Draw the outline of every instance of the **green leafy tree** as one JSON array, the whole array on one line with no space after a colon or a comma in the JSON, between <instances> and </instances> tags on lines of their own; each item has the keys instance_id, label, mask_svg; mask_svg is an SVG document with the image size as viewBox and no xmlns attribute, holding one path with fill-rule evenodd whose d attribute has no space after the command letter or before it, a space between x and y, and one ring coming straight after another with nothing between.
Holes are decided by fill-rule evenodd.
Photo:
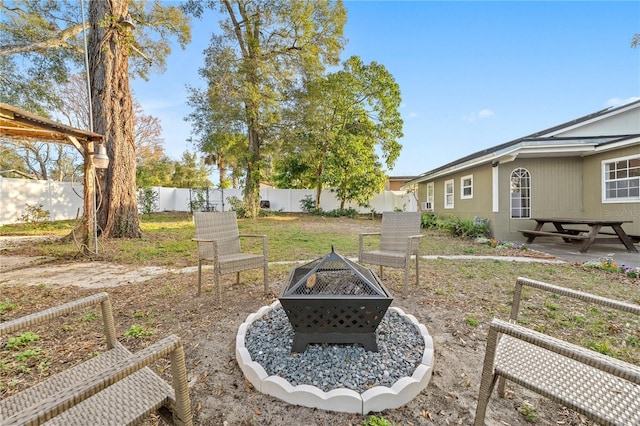
<instances>
[{"instance_id":1,"label":"green leafy tree","mask_svg":"<svg viewBox=\"0 0 640 426\"><path fill-rule=\"evenodd\" d=\"M214 56L222 55L230 58L230 82L233 86L234 96L242 106L244 128L248 141L248 152L244 196L249 216L257 217L259 210L259 185L265 165L265 153L274 142L268 138L274 133L273 128L281 121L281 111L286 102L286 95L304 76L321 74L326 64L333 65L338 63L339 55L344 43L342 36L346 15L342 1L316 0L291 1L287 0L239 0L203 1L189 0L185 8L196 16L201 16L204 8L218 9L224 17L221 26L222 33L211 46L215 51Z\"/></svg>"},{"instance_id":2,"label":"green leafy tree","mask_svg":"<svg viewBox=\"0 0 640 426\"><path fill-rule=\"evenodd\" d=\"M212 184L208 177L209 170L203 160L198 158L196 153L183 152L182 162L175 162L175 170L172 179L173 186L180 188L203 188L212 186Z\"/></svg>"},{"instance_id":3,"label":"green leafy tree","mask_svg":"<svg viewBox=\"0 0 640 426\"><path fill-rule=\"evenodd\" d=\"M146 188L154 186L172 186L173 182L173 178L176 168L176 162L165 156L160 157L162 158L145 160L143 164L138 165L136 169L136 184L138 188Z\"/></svg>"},{"instance_id":4,"label":"green leafy tree","mask_svg":"<svg viewBox=\"0 0 640 426\"><path fill-rule=\"evenodd\" d=\"M321 193L324 187L332 187L341 202L342 209L347 201L355 201L363 205L384 188L385 174L384 170L392 168L400 153L403 122L399 112L401 100L399 87L392 76L383 65L373 62L366 66L358 56L352 56L343 65L343 69L320 79L308 82L305 91L299 94L296 110L300 113L300 122L291 128L300 130L289 135L288 139L291 143L283 148L287 160L280 165L280 176L288 176L289 181L296 179L306 184L311 183L316 187L316 206L320 206Z\"/></svg>"},{"instance_id":5,"label":"green leafy tree","mask_svg":"<svg viewBox=\"0 0 640 426\"><path fill-rule=\"evenodd\" d=\"M233 185L227 174L230 169L233 175L238 175L245 171L246 155L248 148L248 140L246 135L242 102L233 79L235 58L224 49L222 38L213 34L211 43L205 52L205 65L198 72L208 85L206 89L188 87L189 94L188 103L194 110L185 118L193 123L192 132L198 137L194 142L195 146L204 154L206 163L217 167L219 171L219 187L228 188Z\"/></svg>"}]
</instances>

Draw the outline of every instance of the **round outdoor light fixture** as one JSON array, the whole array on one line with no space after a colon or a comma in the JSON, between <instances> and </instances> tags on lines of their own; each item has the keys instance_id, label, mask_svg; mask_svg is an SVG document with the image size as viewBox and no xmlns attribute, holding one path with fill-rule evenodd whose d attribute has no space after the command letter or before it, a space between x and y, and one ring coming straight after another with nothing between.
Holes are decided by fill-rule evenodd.
<instances>
[{"instance_id":1,"label":"round outdoor light fixture","mask_svg":"<svg viewBox=\"0 0 640 426\"><path fill-rule=\"evenodd\" d=\"M109 164L109 157L107 156L106 147L102 144L97 144L97 152L92 153L93 159L93 164L95 168L100 169L106 169Z\"/></svg>"},{"instance_id":2,"label":"round outdoor light fixture","mask_svg":"<svg viewBox=\"0 0 640 426\"><path fill-rule=\"evenodd\" d=\"M130 30L134 30L136 28L135 24L133 20L129 14L127 14L127 16L119 22L123 25L123 26L130 29Z\"/></svg>"}]
</instances>

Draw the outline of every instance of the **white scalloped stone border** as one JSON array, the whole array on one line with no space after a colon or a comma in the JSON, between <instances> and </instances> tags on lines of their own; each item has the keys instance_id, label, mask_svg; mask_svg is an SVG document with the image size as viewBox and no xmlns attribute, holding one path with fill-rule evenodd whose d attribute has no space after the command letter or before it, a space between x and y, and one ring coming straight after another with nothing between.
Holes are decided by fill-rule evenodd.
<instances>
[{"instance_id":1,"label":"white scalloped stone border","mask_svg":"<svg viewBox=\"0 0 640 426\"><path fill-rule=\"evenodd\" d=\"M254 313L249 315L239 328L236 337L236 359L245 376L259 392L275 397L290 404L332 411L366 414L400 407L406 404L421 392L428 384L432 376L434 361L434 354L433 341L425 326L419 323L413 315L405 314L402 309L395 307L388 308L395 311L416 326L423 338L425 348L421 363L416 369L411 377L402 377L390 387L376 386L360 394L352 390L344 388L336 389L326 392L314 386L308 385L293 386L286 380L278 376L269 376L261 365L253 360L245 346L245 337L247 329L253 322L271 310L279 307L281 302L277 301L268 306L264 306Z\"/></svg>"}]
</instances>

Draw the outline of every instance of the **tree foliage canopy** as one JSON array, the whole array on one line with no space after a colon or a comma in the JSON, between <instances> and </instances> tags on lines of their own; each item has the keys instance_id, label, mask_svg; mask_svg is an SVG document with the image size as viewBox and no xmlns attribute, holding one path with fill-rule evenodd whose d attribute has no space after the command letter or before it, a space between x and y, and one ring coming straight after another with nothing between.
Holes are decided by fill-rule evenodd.
<instances>
[{"instance_id":1,"label":"tree foliage canopy","mask_svg":"<svg viewBox=\"0 0 640 426\"><path fill-rule=\"evenodd\" d=\"M344 62L343 69L312 81L308 81L303 91L299 93L291 116L295 123L285 138L289 143L283 145L283 153L277 167L281 182L316 186L316 205L320 207L320 193L325 186L333 188L344 207L344 202L351 201L366 204L374 194L383 189L385 178L384 168L392 168L402 148L397 139L402 137L403 122L399 112L401 99L399 87L392 76L383 65L373 62L367 65L356 55Z\"/></svg>"},{"instance_id":2,"label":"tree foliage canopy","mask_svg":"<svg viewBox=\"0 0 640 426\"><path fill-rule=\"evenodd\" d=\"M224 104L210 105L213 110L217 110L230 119L225 123L232 124L239 113L248 142L248 156L246 162L245 198L246 210L253 217L257 216L259 207L259 184L265 167L263 150L269 150L275 143L272 136L281 120L282 110L287 101L287 95L307 77L322 74L326 65L337 65L344 42L342 35L347 16L341 1L317 0L271 0L259 1L239 0L203 1L189 0L185 9L199 18L207 7L219 11L223 17L221 24L221 33L212 38L209 57L212 61L208 78L208 89L227 87L229 96ZM220 98L220 94L214 94L213 98ZM218 63L224 66L217 68Z\"/></svg>"}]
</instances>

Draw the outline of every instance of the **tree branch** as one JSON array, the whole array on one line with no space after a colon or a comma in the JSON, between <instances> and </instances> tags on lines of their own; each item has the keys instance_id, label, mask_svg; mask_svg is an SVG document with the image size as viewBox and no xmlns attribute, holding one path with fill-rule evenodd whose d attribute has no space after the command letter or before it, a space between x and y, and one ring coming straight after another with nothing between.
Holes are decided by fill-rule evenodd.
<instances>
[{"instance_id":1,"label":"tree branch","mask_svg":"<svg viewBox=\"0 0 640 426\"><path fill-rule=\"evenodd\" d=\"M14 54L23 53L42 52L50 49L63 47L68 48L72 47L68 42L68 40L76 36L82 32L84 28L84 24L77 24L59 32L53 37L49 39L33 43L12 45L0 45L0 56L6 56Z\"/></svg>"}]
</instances>

